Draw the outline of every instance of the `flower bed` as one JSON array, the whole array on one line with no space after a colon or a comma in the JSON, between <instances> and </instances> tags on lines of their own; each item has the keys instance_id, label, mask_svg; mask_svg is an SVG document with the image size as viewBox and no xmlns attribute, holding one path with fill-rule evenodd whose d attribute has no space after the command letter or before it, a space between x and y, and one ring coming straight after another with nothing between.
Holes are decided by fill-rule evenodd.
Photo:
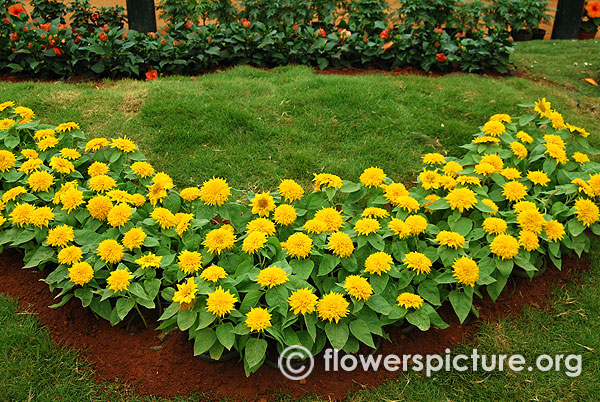
<instances>
[{"instance_id":1,"label":"flower bed","mask_svg":"<svg viewBox=\"0 0 600 402\"><path fill-rule=\"evenodd\" d=\"M292 180L283 180L276 191L254 194L232 189L224 178L213 178L199 186L176 191L168 174L156 172L133 142L126 138L87 140L75 122L47 125L34 120L34 111L8 102L1 104L0 137L5 149L0 151L2 186L1 245L23 249L25 266L52 269L45 280L52 290L59 290L57 308L75 297L96 314L115 325L143 308L161 310L161 329L178 328L189 333L196 354L207 353L216 360L230 349L240 352L247 374L263 365L269 344L280 350L289 345L302 344L316 355L327 345L353 353L363 344L374 348L374 337L386 337L386 327L411 324L423 331L447 326L436 311L448 301L462 322L473 312L473 298L486 294L496 300L514 269L523 269L530 277L543 266L545 257L560 270L562 254L574 251L579 256L590 249L587 228L600 235L599 210L595 200L600 194L599 165L583 152L596 153L587 142L588 131L567 123L544 99L534 105L537 114L514 117L498 113L483 125L461 159L434 153L423 155L425 166L413 188L392 181L379 167L367 168L355 183L330 174L315 174L313 191L308 192Z\"/></svg>"},{"instance_id":2,"label":"flower bed","mask_svg":"<svg viewBox=\"0 0 600 402\"><path fill-rule=\"evenodd\" d=\"M171 26L166 34L153 33L145 34L127 30L119 27L98 29L91 32L73 29L63 24L50 23L40 24L30 22L24 13L20 17L8 15L0 25L0 72L50 78L79 76L92 77L152 77L158 74L198 74L218 68L242 64L268 68L291 64L338 68L343 67L389 69L412 66L425 70L478 72L487 71L506 73L512 48L508 33L504 31L486 33L476 30L450 34L440 28L433 29L424 26L387 28L382 23L376 34L348 31L331 25L324 29L305 24L280 25L275 28L247 21L205 26L181 23Z\"/></svg>"}]
</instances>

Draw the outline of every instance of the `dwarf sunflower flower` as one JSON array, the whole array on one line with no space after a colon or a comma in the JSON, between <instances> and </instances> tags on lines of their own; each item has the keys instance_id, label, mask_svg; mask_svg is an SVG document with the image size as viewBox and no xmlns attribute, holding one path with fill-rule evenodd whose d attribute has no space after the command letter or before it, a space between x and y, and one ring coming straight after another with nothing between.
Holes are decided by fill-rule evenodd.
<instances>
[{"instance_id":1,"label":"dwarf sunflower flower","mask_svg":"<svg viewBox=\"0 0 600 402\"><path fill-rule=\"evenodd\" d=\"M411 308L416 309L420 309L424 302L423 298L418 295L408 292L404 292L399 295L396 300L399 307L403 307L407 309Z\"/></svg>"},{"instance_id":2,"label":"dwarf sunflower flower","mask_svg":"<svg viewBox=\"0 0 600 402\"><path fill-rule=\"evenodd\" d=\"M454 279L455 277L458 282L467 286L473 287L475 283L479 280L479 268L476 262L472 259L468 257L464 256L455 260L452 266Z\"/></svg>"},{"instance_id":3,"label":"dwarf sunflower flower","mask_svg":"<svg viewBox=\"0 0 600 402\"><path fill-rule=\"evenodd\" d=\"M318 317L322 319L331 322L335 321L336 325L340 319L346 317L349 312L348 307L349 303L342 294L331 291L331 292L323 296L317 303L316 310L317 308Z\"/></svg>"},{"instance_id":4,"label":"dwarf sunflower flower","mask_svg":"<svg viewBox=\"0 0 600 402\"><path fill-rule=\"evenodd\" d=\"M235 295L231 294L229 290L224 290L220 285L215 291L207 294L206 310L214 315L222 318L233 310L235 304L238 300Z\"/></svg>"},{"instance_id":5,"label":"dwarf sunflower flower","mask_svg":"<svg viewBox=\"0 0 600 402\"><path fill-rule=\"evenodd\" d=\"M69 276L69 280L75 284L82 286L88 283L92 280L94 275L94 271L90 264L86 262L79 262L72 265L68 270Z\"/></svg>"},{"instance_id":6,"label":"dwarf sunflower flower","mask_svg":"<svg viewBox=\"0 0 600 402\"><path fill-rule=\"evenodd\" d=\"M295 290L291 294L288 298L288 302L291 310L294 314L303 314L301 315L309 314L315 311L318 298L309 287Z\"/></svg>"}]
</instances>

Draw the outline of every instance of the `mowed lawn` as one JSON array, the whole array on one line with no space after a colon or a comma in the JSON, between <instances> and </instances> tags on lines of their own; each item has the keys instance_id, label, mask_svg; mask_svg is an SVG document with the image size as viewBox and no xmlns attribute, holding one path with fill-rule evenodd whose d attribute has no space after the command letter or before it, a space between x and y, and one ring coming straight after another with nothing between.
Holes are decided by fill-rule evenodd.
<instances>
[{"instance_id":1,"label":"mowed lawn","mask_svg":"<svg viewBox=\"0 0 600 402\"><path fill-rule=\"evenodd\" d=\"M600 145L600 89L581 80L589 76L599 81L599 41L562 41L517 44L513 60L519 73L508 77L455 74L440 77L400 76L375 74L351 76L321 75L306 67L292 66L265 71L242 67L198 77L169 77L147 82L125 80L74 84L56 83L0 83L0 101L11 100L34 109L41 121L52 123L76 121L89 136L126 136L135 140L154 165L173 176L180 187L199 183L213 176L226 177L236 188L253 190L274 188L282 178L292 178L308 186L313 173L326 171L355 181L365 167L377 165L394 179L410 183L419 167L421 153L434 151L456 155L489 116L495 113L521 114L525 111L516 105L545 97L564 115L566 121L589 129L594 146ZM487 353L521 353L530 359L541 353L581 353L584 357L583 375L572 379L560 372L440 373L428 379L416 374L400 374L397 380L348 395L350 401L400 400L423 401L563 401L600 401L600 304L596 298L600 280L599 245L595 242L591 269L567 287L556 289L548 310L533 308L481 325L473 343L456 347L457 354L475 348ZM135 390L111 384L94 384L89 366L76 360L77 352L54 348L34 318L15 307L14 302L0 296L0 399L19 401L133 401L154 399L135 395ZM204 400L192 396L181 401ZM106 385L107 391L97 392Z\"/></svg>"}]
</instances>

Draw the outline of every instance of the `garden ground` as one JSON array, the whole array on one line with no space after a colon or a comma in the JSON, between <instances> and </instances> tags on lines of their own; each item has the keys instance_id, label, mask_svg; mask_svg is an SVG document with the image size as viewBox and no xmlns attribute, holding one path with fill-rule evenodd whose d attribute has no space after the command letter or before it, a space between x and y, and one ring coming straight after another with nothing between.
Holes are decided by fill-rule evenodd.
<instances>
[{"instance_id":1,"label":"garden ground","mask_svg":"<svg viewBox=\"0 0 600 402\"><path fill-rule=\"evenodd\" d=\"M213 175L227 177L236 188L262 189L273 188L281 178L293 178L307 186L314 172L324 171L355 179L366 166L379 165L394 179L410 182L416 170L415 162L423 152L461 153L460 148L489 116L495 113L520 113L519 103L528 103L545 96L571 123L588 128L595 146L599 145L597 129L600 118L600 90L580 79L591 76L598 79L598 68L591 56L600 49L598 41L519 43L513 59L520 73L516 76L499 78L458 74L435 77L380 75L341 76L317 75L309 68L293 66L264 71L244 67L200 77L171 77L147 83L127 80L77 84L39 83L0 84L0 100L14 100L33 109L44 122L78 121L89 136L127 135L136 141L153 163L173 176L179 186L197 184ZM475 347L490 353L522 353L530 357L543 353L583 353L585 370L579 378L570 378L561 373L443 373L427 380L415 374L404 375L379 387L353 393L347 397L352 401L389 399L394 400L598 400L600 396L598 352L600 348L600 306L596 299L600 266L597 251L592 254L591 269L567 285L556 290L547 308L532 308L482 325L473 339L455 349L457 353ZM88 400L144 400L133 389L112 383L96 385L87 364L76 361L77 352L53 347L46 333L26 311L4 297L0 302L0 392L11 400ZM95 392L105 386L106 393Z\"/></svg>"}]
</instances>

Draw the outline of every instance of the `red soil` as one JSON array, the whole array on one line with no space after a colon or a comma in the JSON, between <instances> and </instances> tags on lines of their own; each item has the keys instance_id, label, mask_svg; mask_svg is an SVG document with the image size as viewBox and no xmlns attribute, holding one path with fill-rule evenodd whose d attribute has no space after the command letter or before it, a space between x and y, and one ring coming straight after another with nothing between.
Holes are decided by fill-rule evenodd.
<instances>
[{"instance_id":1,"label":"red soil","mask_svg":"<svg viewBox=\"0 0 600 402\"><path fill-rule=\"evenodd\" d=\"M321 357L316 358L314 371L304 382L294 382L286 379L276 370L264 366L256 373L246 378L241 362L209 363L194 357L192 348L183 333L176 331L163 338L155 328L157 322L152 322L149 329L131 328L129 333L122 327L113 327L106 321L95 318L91 311L82 307L78 299L73 299L62 308L52 309L46 307L56 302L45 283L38 281L46 275L35 269L22 270L22 256L11 249L0 256L0 292L19 300L21 306L35 314L57 344L80 350L83 359L90 361L99 381L117 379L135 388L138 393L169 397L180 395L205 392L212 397L232 397L237 399L264 400L277 389L294 397L314 392L326 398L341 399L351 390L377 385L398 374L383 371L375 372L329 373L324 371L324 363ZM562 286L574 273L588 268L589 264L574 258L565 258L562 271L552 268L543 276L532 281L521 279L510 280L501 298L494 304L488 297L477 302L483 321L507 314L518 314L524 306L544 307L553 286ZM461 342L468 342L476 328L472 325L461 326L448 307L444 307L440 313L451 326L444 330L433 329L424 333L417 330L406 336L396 328L390 330L391 342L384 341L377 354L416 354L441 353Z\"/></svg>"}]
</instances>

